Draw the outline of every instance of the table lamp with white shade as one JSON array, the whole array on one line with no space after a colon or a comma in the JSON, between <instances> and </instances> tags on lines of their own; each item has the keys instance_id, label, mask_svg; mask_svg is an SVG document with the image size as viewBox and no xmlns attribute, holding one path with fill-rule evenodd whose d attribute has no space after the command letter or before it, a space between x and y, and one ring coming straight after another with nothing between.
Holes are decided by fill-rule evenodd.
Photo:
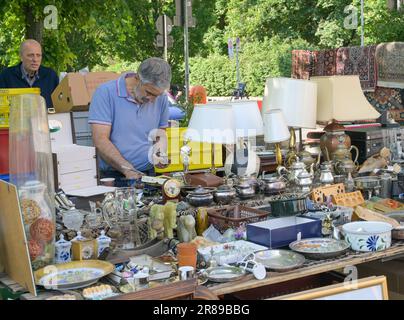
<instances>
[{"instance_id":1,"label":"table lamp with white shade","mask_svg":"<svg viewBox=\"0 0 404 320\"><path fill-rule=\"evenodd\" d=\"M291 129L291 135L289 147L289 151L287 157L287 162L296 155L295 146L296 140L294 128L316 128L317 100L317 86L314 82L306 80L287 78L282 77L278 78L267 78L261 112L263 116L268 111L274 109L280 109L283 113L287 124Z\"/></svg>"},{"instance_id":2,"label":"table lamp with white shade","mask_svg":"<svg viewBox=\"0 0 404 320\"><path fill-rule=\"evenodd\" d=\"M345 75L340 76L332 76L312 77L310 81L317 84L318 91L317 100L317 112L316 117L318 122L328 122L333 120L340 121L345 121L372 120L377 119L380 115L368 101L363 93L358 75L349 76Z\"/></svg>"},{"instance_id":3,"label":"table lamp with white shade","mask_svg":"<svg viewBox=\"0 0 404 320\"><path fill-rule=\"evenodd\" d=\"M276 161L278 166L282 164L282 156L280 146L280 142L282 142L290 139L290 133L284 116L282 110L278 109L275 109L264 112L263 118L264 126L264 141L267 143L276 143Z\"/></svg>"},{"instance_id":4,"label":"table lamp with white shade","mask_svg":"<svg viewBox=\"0 0 404 320\"><path fill-rule=\"evenodd\" d=\"M232 106L234 118L236 139L237 139L236 149L235 153L230 156L226 160L225 167L226 175L233 173L239 175L247 175L258 174L260 165L260 160L252 148L251 140L264 133L263 122L258 105L257 101L249 100L241 100L237 101L233 101L226 103ZM246 157L247 159L243 161Z\"/></svg>"},{"instance_id":5,"label":"table lamp with white shade","mask_svg":"<svg viewBox=\"0 0 404 320\"><path fill-rule=\"evenodd\" d=\"M310 81L317 84L318 91L317 106L317 121L325 124L329 123L324 129L325 133L320 140L320 146L326 159L331 161L331 155L339 144L344 144L348 149L351 144L349 136L344 133L344 126L336 122L348 122L370 120L376 120L380 115L368 101L363 93L358 75L352 76L340 75L342 76L332 76L312 77Z\"/></svg>"},{"instance_id":6,"label":"table lamp with white shade","mask_svg":"<svg viewBox=\"0 0 404 320\"><path fill-rule=\"evenodd\" d=\"M185 147L188 141L202 142L214 144L234 144L236 141L234 129L234 119L232 107L229 105L223 104L210 103L206 104L196 104L195 106L189 122L188 127L184 134ZM212 163L211 172L215 173L214 149L212 145Z\"/></svg>"}]
</instances>

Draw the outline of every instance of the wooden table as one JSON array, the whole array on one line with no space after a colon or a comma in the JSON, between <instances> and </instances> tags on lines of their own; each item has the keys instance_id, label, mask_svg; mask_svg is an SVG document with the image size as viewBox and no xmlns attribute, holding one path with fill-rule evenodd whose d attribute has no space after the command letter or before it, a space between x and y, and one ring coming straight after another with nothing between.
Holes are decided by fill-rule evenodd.
<instances>
[{"instance_id":1,"label":"wooden table","mask_svg":"<svg viewBox=\"0 0 404 320\"><path fill-rule=\"evenodd\" d=\"M317 261L309 260L300 268L286 272L267 272L267 277L263 280L256 280L251 274L238 281L221 284L210 284L208 287L212 294L220 297L229 294L239 292L245 290L264 287L292 280L294 280L331 271L349 266L353 266L364 263L377 260L392 260L404 256L404 242L394 242L392 247L384 251L364 253L350 252L345 256L335 259ZM0 276L0 283L12 289L15 293L20 292L22 300L42 300L48 297L56 294L56 292L42 292L37 298L28 293L22 294L27 290L16 284L4 274Z\"/></svg>"},{"instance_id":2,"label":"wooden table","mask_svg":"<svg viewBox=\"0 0 404 320\"><path fill-rule=\"evenodd\" d=\"M337 259L316 261L310 260L304 264L301 268L286 272L267 272L267 277L262 280L257 280L250 274L243 279L233 282L209 286L209 288L215 295L220 296L245 290L257 288L283 282L323 273L350 266L354 266L360 264L376 260L391 260L404 255L404 242L395 242L392 247L384 251L364 253L360 253L350 252L346 255Z\"/></svg>"}]
</instances>

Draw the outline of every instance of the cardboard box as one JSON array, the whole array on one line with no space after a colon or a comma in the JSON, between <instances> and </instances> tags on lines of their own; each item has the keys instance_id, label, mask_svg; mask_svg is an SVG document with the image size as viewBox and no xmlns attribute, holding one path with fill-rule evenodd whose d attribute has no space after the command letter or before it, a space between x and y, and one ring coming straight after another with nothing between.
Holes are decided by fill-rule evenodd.
<instances>
[{"instance_id":1,"label":"cardboard box","mask_svg":"<svg viewBox=\"0 0 404 320\"><path fill-rule=\"evenodd\" d=\"M321 230L322 221L318 219L314 219L295 216L291 216L289 217L285 217L267 220L247 225L247 240L270 248L271 249L287 246L292 242L299 239L309 238L322 237Z\"/></svg>"},{"instance_id":2,"label":"cardboard box","mask_svg":"<svg viewBox=\"0 0 404 320\"><path fill-rule=\"evenodd\" d=\"M98 86L103 83L112 80L116 79L121 75L111 72L93 72L85 75L78 73L68 73L59 84L52 94L51 96L54 107L57 113L60 113L74 111L87 111L92 98L93 93Z\"/></svg>"}]
</instances>

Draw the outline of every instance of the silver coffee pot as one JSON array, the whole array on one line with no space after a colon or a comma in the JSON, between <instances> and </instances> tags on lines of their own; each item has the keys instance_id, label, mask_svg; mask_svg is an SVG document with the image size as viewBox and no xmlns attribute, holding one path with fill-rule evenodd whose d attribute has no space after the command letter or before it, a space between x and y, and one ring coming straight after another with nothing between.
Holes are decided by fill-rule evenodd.
<instances>
[{"instance_id":1,"label":"silver coffee pot","mask_svg":"<svg viewBox=\"0 0 404 320\"><path fill-rule=\"evenodd\" d=\"M306 169L306 167L304 163L298 160L297 161L292 163L289 169L286 169L286 168L282 166L278 167L277 171L278 175L284 178L290 183L295 185L299 185L299 180L306 179L307 179L308 175L312 178L313 178L314 173L313 169L314 165L314 162L310 167L310 174ZM302 174L300 178L298 177Z\"/></svg>"},{"instance_id":2,"label":"silver coffee pot","mask_svg":"<svg viewBox=\"0 0 404 320\"><path fill-rule=\"evenodd\" d=\"M334 179L332 171L332 164L333 163L325 161L327 162L323 162L320 166L320 175L319 180L322 185L331 184L334 182Z\"/></svg>"}]
</instances>

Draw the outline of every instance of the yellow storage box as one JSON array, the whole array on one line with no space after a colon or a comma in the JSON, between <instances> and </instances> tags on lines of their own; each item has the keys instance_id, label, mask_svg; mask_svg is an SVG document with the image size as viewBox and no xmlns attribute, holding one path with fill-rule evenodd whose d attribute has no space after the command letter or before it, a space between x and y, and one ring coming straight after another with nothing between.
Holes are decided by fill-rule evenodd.
<instances>
[{"instance_id":1,"label":"yellow storage box","mask_svg":"<svg viewBox=\"0 0 404 320\"><path fill-rule=\"evenodd\" d=\"M180 149L183 145L183 136L187 128L183 127L166 128L168 143L168 156L171 162L167 168L163 169L155 168L155 173L162 173L179 171L183 171L183 165L180 153ZM208 143L192 142L192 141L188 144L191 148L191 153L189 170L193 170L208 169L212 167L212 144ZM223 167L222 144L214 144L214 153L215 167Z\"/></svg>"},{"instance_id":2,"label":"yellow storage box","mask_svg":"<svg viewBox=\"0 0 404 320\"><path fill-rule=\"evenodd\" d=\"M0 89L0 128L9 128L9 124L10 104L10 100L12 96L26 94L40 94L40 88L13 88L11 89Z\"/></svg>"}]
</instances>

